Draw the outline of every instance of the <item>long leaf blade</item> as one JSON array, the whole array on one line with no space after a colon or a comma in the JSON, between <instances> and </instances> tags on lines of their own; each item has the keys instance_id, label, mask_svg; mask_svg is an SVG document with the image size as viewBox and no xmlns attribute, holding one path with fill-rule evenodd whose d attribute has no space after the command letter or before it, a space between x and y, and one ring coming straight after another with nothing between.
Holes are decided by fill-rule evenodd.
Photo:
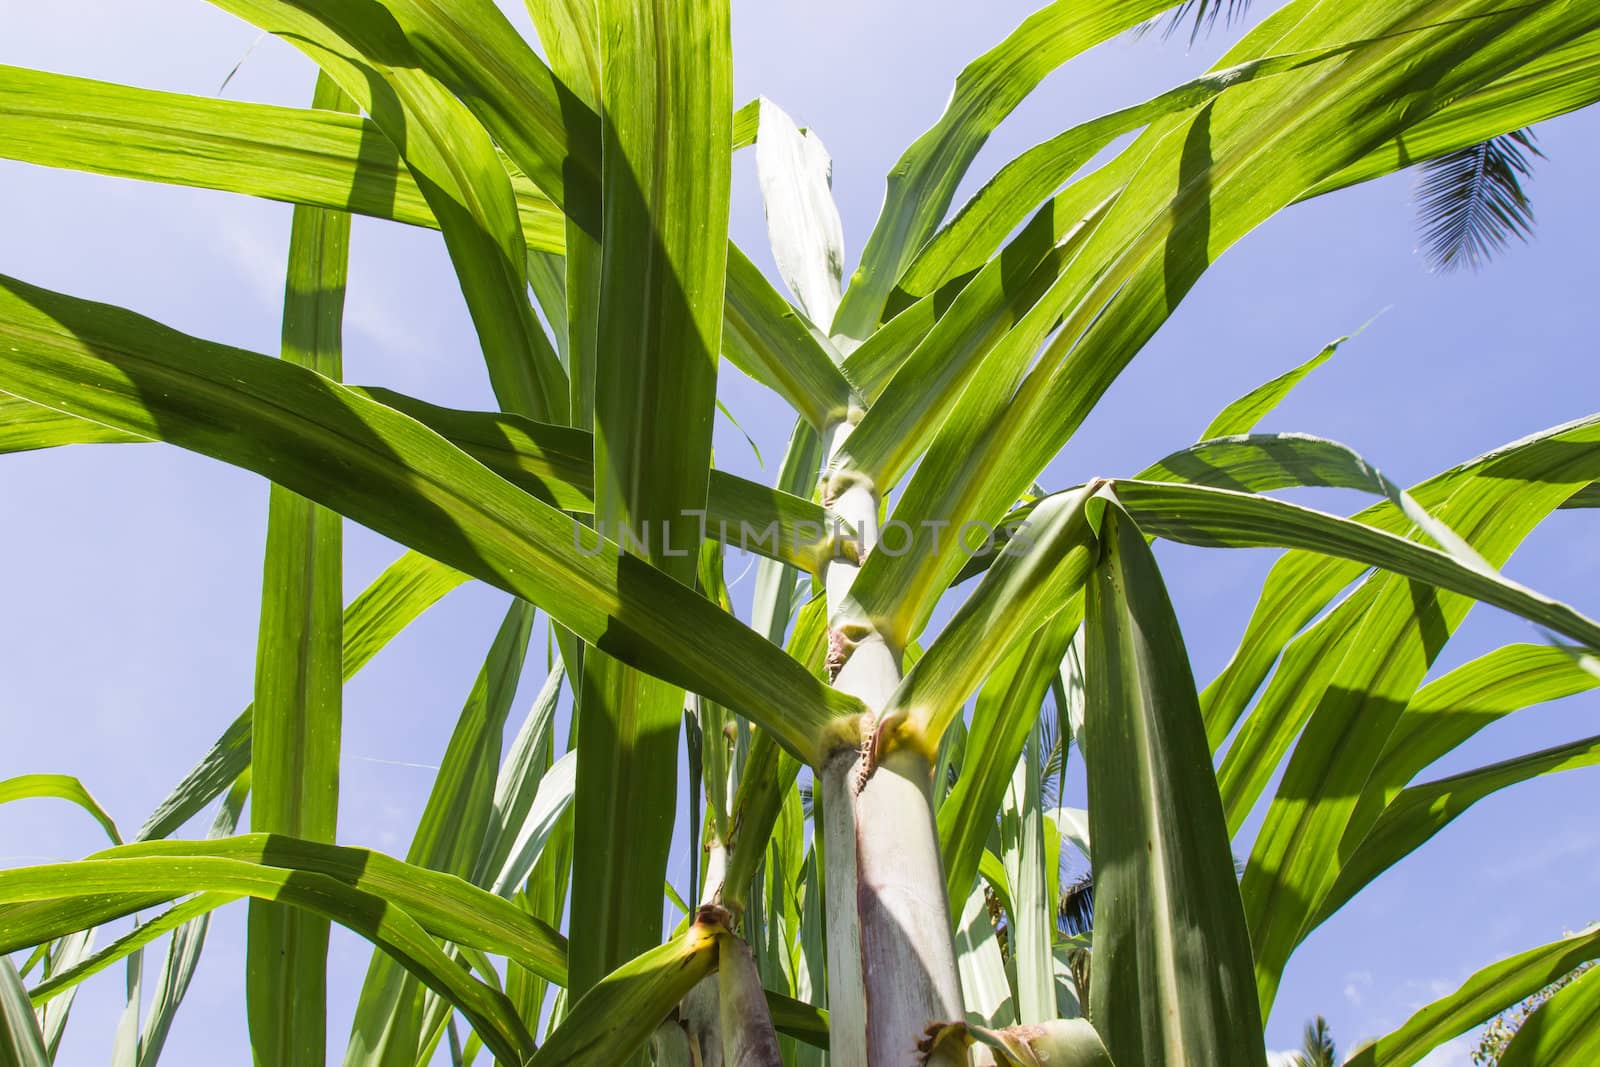
<instances>
[{"instance_id":1,"label":"long leaf blade","mask_svg":"<svg viewBox=\"0 0 1600 1067\"><path fill-rule=\"evenodd\" d=\"M1548 1064L1593 1062L1600 1053L1600 977L1590 968L1536 1009L1523 1024L1504 1051L1499 1061L1500 1067L1537 1067Z\"/></svg>"},{"instance_id":2,"label":"long leaf blade","mask_svg":"<svg viewBox=\"0 0 1600 1067\"><path fill-rule=\"evenodd\" d=\"M669 7L600 0L601 226L594 424L595 528L638 554L688 589L694 583L700 538L694 514L705 509L726 272L732 128L731 33L727 0L698 0ZM578 748L574 817L573 930L570 994L578 999L612 971L661 940L660 884L665 880L674 820L682 688L642 674L602 653L583 657L584 737Z\"/></svg>"},{"instance_id":3,"label":"long leaf blade","mask_svg":"<svg viewBox=\"0 0 1600 1067\"><path fill-rule=\"evenodd\" d=\"M645 1042L661 1020L714 967L720 941L726 937L726 913L714 908L703 912L680 937L652 949L611 972L585 994L530 1061L530 1067L584 1063L624 1064Z\"/></svg>"},{"instance_id":4,"label":"long leaf blade","mask_svg":"<svg viewBox=\"0 0 1600 1067\"><path fill-rule=\"evenodd\" d=\"M270 494L255 682L251 830L332 843L337 823L342 681L342 517L276 485ZM247 1015L257 1064L317 1067L325 1060L327 921L316 916L264 902L250 901L246 963ZM342 321L349 256L350 216L317 208L297 207L293 214L283 320L282 359L336 380L342 376ZM312 100L315 109L351 113L357 106L325 75L320 75Z\"/></svg>"},{"instance_id":5,"label":"long leaf blade","mask_svg":"<svg viewBox=\"0 0 1600 1067\"><path fill-rule=\"evenodd\" d=\"M533 608L519 599L510 606L454 728L407 854L407 863L465 879L473 874L489 822L505 722L526 656L534 615ZM416 1062L424 1039L421 988L399 963L380 951L373 956L357 1003L345 1065Z\"/></svg>"},{"instance_id":6,"label":"long leaf blade","mask_svg":"<svg viewBox=\"0 0 1600 1067\"><path fill-rule=\"evenodd\" d=\"M48 1067L51 1061L46 1051L43 1036L22 982L9 958L0 957L0 1051L8 1065L13 1064L17 1067Z\"/></svg>"},{"instance_id":7,"label":"long leaf blade","mask_svg":"<svg viewBox=\"0 0 1600 1067\"><path fill-rule=\"evenodd\" d=\"M94 798L80 780L72 776L55 774L27 774L0 781L0 804L24 799L41 798L55 798L73 803L86 812L97 822L113 844L122 844L122 839L114 820Z\"/></svg>"},{"instance_id":8,"label":"long leaf blade","mask_svg":"<svg viewBox=\"0 0 1600 1067\"><path fill-rule=\"evenodd\" d=\"M1250 944L1197 696L1177 622L1145 537L1116 504L1107 500L1101 524L1101 558L1089 583L1086 609L1088 705L1084 729L1088 740L1089 807L1096 868L1095 960L1090 1016L1117 1063L1264 1064L1265 1054L1254 986Z\"/></svg>"},{"instance_id":9,"label":"long leaf blade","mask_svg":"<svg viewBox=\"0 0 1600 1067\"><path fill-rule=\"evenodd\" d=\"M909 148L891 172L884 206L831 330L860 343L877 327L892 287L915 252L931 236L942 219L968 167L995 128L1051 72L1068 59L1109 38L1168 6L1168 0L1122 0L1086 5L1070 0L1055 0L1030 16L1000 43L969 64L958 77L949 104L940 119Z\"/></svg>"},{"instance_id":10,"label":"long leaf blade","mask_svg":"<svg viewBox=\"0 0 1600 1067\"><path fill-rule=\"evenodd\" d=\"M328 380L273 360L186 339L127 312L66 298L5 278L0 287L0 389L245 466L431 556L533 602L603 651L739 710L769 729L795 754L816 759L816 740L838 714L858 714L860 703L826 686L768 642L674 580L585 532L573 520L503 481L417 423ZM215 429L225 410L230 431Z\"/></svg>"},{"instance_id":11,"label":"long leaf blade","mask_svg":"<svg viewBox=\"0 0 1600 1067\"><path fill-rule=\"evenodd\" d=\"M1409 1067L1423 1058L1430 1050L1535 993L1586 961L1600 957L1600 928L1592 928L1491 964L1474 973L1456 991L1421 1008L1400 1028L1357 1051L1348 1062L1349 1067Z\"/></svg>"}]
</instances>

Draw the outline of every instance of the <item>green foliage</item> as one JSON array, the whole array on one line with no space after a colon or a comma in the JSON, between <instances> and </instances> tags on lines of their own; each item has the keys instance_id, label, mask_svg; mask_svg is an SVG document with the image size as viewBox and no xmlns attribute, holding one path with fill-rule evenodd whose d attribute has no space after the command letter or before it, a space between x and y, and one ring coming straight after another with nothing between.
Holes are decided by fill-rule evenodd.
<instances>
[{"instance_id":1,"label":"green foliage","mask_svg":"<svg viewBox=\"0 0 1600 1067\"><path fill-rule=\"evenodd\" d=\"M1501 1012L1488 1022L1471 1054L1474 1067L1497 1067L1512 1041L1534 1013L1544 1006L1557 992L1567 987L1580 976L1593 968L1594 963L1584 963L1509 1009Z\"/></svg>"},{"instance_id":2,"label":"green foliage","mask_svg":"<svg viewBox=\"0 0 1600 1067\"><path fill-rule=\"evenodd\" d=\"M127 842L81 781L45 772L0 782L0 801L66 800L98 822L114 847L76 862L0 870L0 953L0 1009L0 1054L30 1066L54 1061L77 985L118 962L129 974L118 1061L153 1065L195 970L212 910L249 907L248 1018L258 1065L323 1064L329 924L353 929L376 947L358 1002L346 1064L466 1063L485 1048L503 1063L749 1062L1261 1065L1264 1018L1287 960L1313 928L1478 800L1523 781L1600 761L1591 737L1424 782L1417 777L1491 721L1594 686L1600 623L1496 570L1553 511L1592 504L1600 477L1600 416L1543 431L1406 488L1341 443L1254 427L1346 338L1204 420L1204 439L1127 477L1037 484L1106 392L1222 252L1293 203L1425 162L1435 248L1469 262L1531 220L1521 188L1532 124L1600 101L1600 7L1549 0L1287 0L1200 77L1062 132L1007 164L958 205L980 149L1041 81L1074 56L1159 17L1200 28L1247 5L1200 0L1055 0L962 71L945 112L902 156L849 284L827 149L769 99L734 110L729 3L529 0L537 48L488 0L216 0L217 5L298 47L320 70L310 110L216 101L0 66L0 156L26 163L293 203L281 359L191 337L127 311L0 276L0 453L161 440L272 481L254 700ZM463 703L405 860L336 843L341 686L441 596L471 580L511 594L504 620ZM350 214L438 231L455 268L500 411L469 412L337 380ZM1588 1052L1597 938L1590 931L1491 965L1351 1062L1405 1065L1499 1011L1492 1054L1523 1064ZM1282 550L1232 662L1200 689L1150 542ZM770 488L714 469L710 447L724 357L793 410L791 443ZM1566 643L1509 646L1423 684L1466 610L1481 603L1529 619ZM752 146L782 293L727 236L733 153ZM341 531L351 520L409 550L348 606L342 603ZM540 612L551 634L543 689L508 747L503 741ZM736 616L721 568L729 544L762 554L750 619ZM1354 488L1375 501L1349 518L1268 494ZM1264 823L1240 872L1231 840L1276 779ZM167 961L141 1024L143 950L165 942ZM221 796L210 839L163 841ZM1085 765L1087 809L1062 797L1069 758ZM1306 1063L1336 1060L1322 1020L1307 1029ZM670 851L687 841L693 885L668 886ZM107 923L142 918L94 950ZM663 885L682 921L662 929ZM251 834L233 832L252 788Z\"/></svg>"}]
</instances>

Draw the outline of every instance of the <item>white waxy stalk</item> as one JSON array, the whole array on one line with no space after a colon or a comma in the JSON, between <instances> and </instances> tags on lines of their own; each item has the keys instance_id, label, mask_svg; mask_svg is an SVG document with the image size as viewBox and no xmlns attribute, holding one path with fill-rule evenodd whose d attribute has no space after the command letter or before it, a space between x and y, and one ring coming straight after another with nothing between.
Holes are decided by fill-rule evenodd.
<instances>
[{"instance_id":1,"label":"white waxy stalk","mask_svg":"<svg viewBox=\"0 0 1600 1067\"><path fill-rule=\"evenodd\" d=\"M951 925L931 798L932 764L925 745L916 742L879 748L876 715L901 680L899 657L867 620L848 617L849 591L860 564L836 558L823 571L830 618L829 664L835 687L860 699L870 711L862 725L863 747L835 752L822 769L822 831L825 837L831 1062L840 1067L901 1067L931 1062L966 1063L965 1053L928 1061L916 1048L931 1023L964 1017ZM825 493L827 505L856 532L862 561L878 541L880 500L875 487L844 480ZM851 430L849 422L834 425L827 436L830 465Z\"/></svg>"}]
</instances>

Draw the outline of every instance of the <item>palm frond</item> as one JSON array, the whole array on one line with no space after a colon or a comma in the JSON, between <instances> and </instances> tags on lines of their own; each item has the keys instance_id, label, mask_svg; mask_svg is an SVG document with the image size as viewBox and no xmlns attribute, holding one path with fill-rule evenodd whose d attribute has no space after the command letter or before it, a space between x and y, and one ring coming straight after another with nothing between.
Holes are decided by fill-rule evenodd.
<instances>
[{"instance_id":1,"label":"palm frond","mask_svg":"<svg viewBox=\"0 0 1600 1067\"><path fill-rule=\"evenodd\" d=\"M1062 710L1054 700L1047 700L1042 706L1035 728L1035 739L1038 751L1041 755L1041 805L1048 810L1061 805L1062 780L1065 766L1066 745L1070 743L1070 735L1063 727Z\"/></svg>"},{"instance_id":2,"label":"palm frond","mask_svg":"<svg viewBox=\"0 0 1600 1067\"><path fill-rule=\"evenodd\" d=\"M1338 1062L1337 1053L1328 1023L1323 1016L1319 1015L1305 1025L1302 1050L1298 1053L1299 1061L1305 1067L1336 1067Z\"/></svg>"},{"instance_id":3,"label":"palm frond","mask_svg":"<svg viewBox=\"0 0 1600 1067\"><path fill-rule=\"evenodd\" d=\"M1165 38L1173 35L1184 23L1192 21L1189 38L1190 44L1194 43L1202 32L1209 32L1223 15L1228 23L1244 16L1250 7L1251 0L1184 0L1171 9L1139 27L1140 34L1156 30Z\"/></svg>"},{"instance_id":4,"label":"palm frond","mask_svg":"<svg viewBox=\"0 0 1600 1067\"><path fill-rule=\"evenodd\" d=\"M1543 158L1532 131L1524 129L1454 152L1424 164L1417 194L1422 249L1434 270L1447 272L1466 267L1477 269L1515 237L1526 241L1530 235L1534 219L1531 203L1523 187L1523 180L1532 174L1532 157Z\"/></svg>"},{"instance_id":5,"label":"palm frond","mask_svg":"<svg viewBox=\"0 0 1600 1067\"><path fill-rule=\"evenodd\" d=\"M1057 905L1057 927L1062 936L1075 937L1087 933L1092 929L1094 918L1094 876L1092 872L1085 872L1073 881L1062 886Z\"/></svg>"}]
</instances>

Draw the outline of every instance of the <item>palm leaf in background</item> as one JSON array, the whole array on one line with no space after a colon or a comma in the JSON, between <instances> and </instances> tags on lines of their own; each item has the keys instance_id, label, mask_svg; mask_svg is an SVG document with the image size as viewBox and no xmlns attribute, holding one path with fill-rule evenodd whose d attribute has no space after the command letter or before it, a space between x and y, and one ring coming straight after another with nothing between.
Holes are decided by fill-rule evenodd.
<instances>
[{"instance_id":1,"label":"palm leaf in background","mask_svg":"<svg viewBox=\"0 0 1600 1067\"><path fill-rule=\"evenodd\" d=\"M1479 269L1514 239L1529 240L1535 216L1522 182L1532 174L1534 158L1546 158L1537 146L1535 133L1525 128L1422 164L1417 192L1422 250L1436 270L1448 272L1466 268Z\"/></svg>"},{"instance_id":2,"label":"palm leaf in background","mask_svg":"<svg viewBox=\"0 0 1600 1067\"><path fill-rule=\"evenodd\" d=\"M1325 1019L1320 1014L1305 1025L1302 1048L1297 1054L1297 1067L1337 1067L1339 1060L1331 1032Z\"/></svg>"},{"instance_id":3,"label":"palm leaf in background","mask_svg":"<svg viewBox=\"0 0 1600 1067\"><path fill-rule=\"evenodd\" d=\"M1520 129L1421 163L1416 198L1421 251L1437 272L1480 268L1514 239L1529 240L1535 219L1523 182L1533 174L1532 158L1544 159L1531 129ZM1141 33L1154 29L1169 38L1187 22L1191 24L1189 39L1191 45L1221 20L1228 24L1247 15L1253 0L1186 0L1140 28Z\"/></svg>"},{"instance_id":4,"label":"palm leaf in background","mask_svg":"<svg viewBox=\"0 0 1600 1067\"><path fill-rule=\"evenodd\" d=\"M1226 16L1227 23L1244 16L1250 7L1252 0L1183 0L1177 6L1148 23L1141 30L1157 29L1163 36L1170 36L1186 22L1192 21L1190 40L1191 45L1199 38L1200 34L1213 28L1220 17Z\"/></svg>"}]
</instances>

